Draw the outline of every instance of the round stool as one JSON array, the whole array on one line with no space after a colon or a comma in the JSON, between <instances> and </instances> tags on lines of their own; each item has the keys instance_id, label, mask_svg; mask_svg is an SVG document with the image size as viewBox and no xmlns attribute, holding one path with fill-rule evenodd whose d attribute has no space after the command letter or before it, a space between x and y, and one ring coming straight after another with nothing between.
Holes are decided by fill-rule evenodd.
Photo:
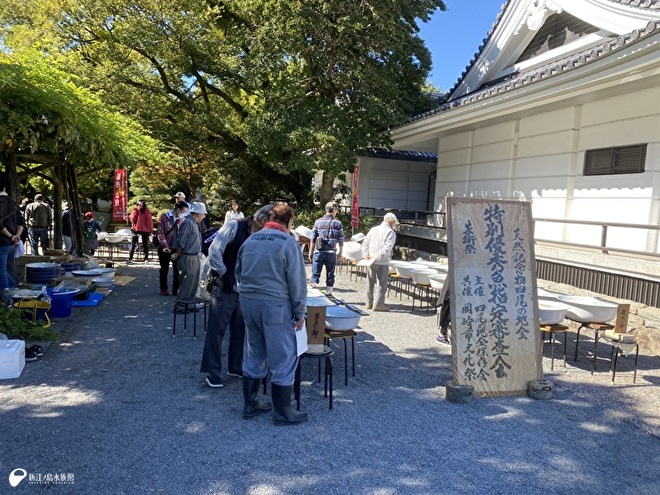
<instances>
[{"instance_id":1,"label":"round stool","mask_svg":"<svg viewBox=\"0 0 660 495\"><path fill-rule=\"evenodd\" d=\"M200 298L194 297L190 298L178 299L175 303L173 313L173 337L176 337L176 328L177 314L184 314L184 332L187 328L187 317L188 313L193 313L193 338L196 339L196 326L198 305L202 303L204 315L204 332L206 332L207 314L207 301Z\"/></svg>"},{"instance_id":2,"label":"round stool","mask_svg":"<svg viewBox=\"0 0 660 495\"><path fill-rule=\"evenodd\" d=\"M333 370L331 357L334 355L334 351L329 347L324 345L322 353L313 353L305 352L299 356L298 365L296 369L294 383L294 393L297 405L295 409L300 410L300 398L301 376L301 367L303 359L310 358L317 358L319 367L319 380L320 382L321 363L321 359L325 359L325 370L324 375L325 379L324 384L324 397L329 397L329 409L332 410L333 404Z\"/></svg>"}]
</instances>

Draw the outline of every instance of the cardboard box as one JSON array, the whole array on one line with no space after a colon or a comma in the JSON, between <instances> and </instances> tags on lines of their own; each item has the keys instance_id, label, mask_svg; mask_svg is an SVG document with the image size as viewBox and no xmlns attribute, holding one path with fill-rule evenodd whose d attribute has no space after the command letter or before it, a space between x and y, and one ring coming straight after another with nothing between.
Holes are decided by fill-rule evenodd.
<instances>
[{"instance_id":1,"label":"cardboard box","mask_svg":"<svg viewBox=\"0 0 660 495\"><path fill-rule=\"evenodd\" d=\"M308 353L323 353L324 345L325 322L326 308L325 306L307 306L307 320L306 324L308 343Z\"/></svg>"},{"instance_id":2,"label":"cardboard box","mask_svg":"<svg viewBox=\"0 0 660 495\"><path fill-rule=\"evenodd\" d=\"M25 342L22 340L0 340L0 379L10 379L17 378L20 376L25 365Z\"/></svg>"}]
</instances>

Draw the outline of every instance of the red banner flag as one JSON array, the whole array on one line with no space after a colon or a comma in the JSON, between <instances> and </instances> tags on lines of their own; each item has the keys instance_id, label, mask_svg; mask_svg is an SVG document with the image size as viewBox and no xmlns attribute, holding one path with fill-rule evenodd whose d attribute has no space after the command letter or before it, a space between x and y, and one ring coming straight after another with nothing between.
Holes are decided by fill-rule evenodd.
<instances>
[{"instance_id":1,"label":"red banner flag","mask_svg":"<svg viewBox=\"0 0 660 495\"><path fill-rule=\"evenodd\" d=\"M125 169L117 169L114 174L113 195L112 220L118 222L122 222L127 220L127 175Z\"/></svg>"},{"instance_id":2,"label":"red banner flag","mask_svg":"<svg viewBox=\"0 0 660 495\"><path fill-rule=\"evenodd\" d=\"M353 176L353 191L352 196L351 225L354 229L359 226L359 212L358 189L359 166L357 163L354 167Z\"/></svg>"}]
</instances>

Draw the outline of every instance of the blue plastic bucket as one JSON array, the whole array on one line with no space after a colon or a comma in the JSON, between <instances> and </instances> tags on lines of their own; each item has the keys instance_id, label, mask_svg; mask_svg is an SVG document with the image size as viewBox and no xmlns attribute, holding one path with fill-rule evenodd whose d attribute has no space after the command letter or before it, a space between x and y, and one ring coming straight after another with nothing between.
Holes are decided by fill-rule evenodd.
<instances>
[{"instance_id":1,"label":"blue plastic bucket","mask_svg":"<svg viewBox=\"0 0 660 495\"><path fill-rule=\"evenodd\" d=\"M63 318L71 315L72 303L74 297L78 291L55 292L51 288L47 292L51 299L51 303L50 318Z\"/></svg>"}]
</instances>

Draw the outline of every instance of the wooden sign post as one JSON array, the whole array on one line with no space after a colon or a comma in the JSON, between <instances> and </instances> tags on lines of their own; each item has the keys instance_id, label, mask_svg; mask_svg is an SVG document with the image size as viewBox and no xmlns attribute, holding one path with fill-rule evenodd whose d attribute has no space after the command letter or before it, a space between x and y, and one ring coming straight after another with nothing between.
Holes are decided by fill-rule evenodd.
<instances>
[{"instance_id":1,"label":"wooden sign post","mask_svg":"<svg viewBox=\"0 0 660 495\"><path fill-rule=\"evenodd\" d=\"M475 396L506 396L527 394L528 382L542 379L542 344L536 301L537 288L531 204L525 201L447 197L449 271L452 330L452 375L454 385L468 385L473 387Z\"/></svg>"}]
</instances>

